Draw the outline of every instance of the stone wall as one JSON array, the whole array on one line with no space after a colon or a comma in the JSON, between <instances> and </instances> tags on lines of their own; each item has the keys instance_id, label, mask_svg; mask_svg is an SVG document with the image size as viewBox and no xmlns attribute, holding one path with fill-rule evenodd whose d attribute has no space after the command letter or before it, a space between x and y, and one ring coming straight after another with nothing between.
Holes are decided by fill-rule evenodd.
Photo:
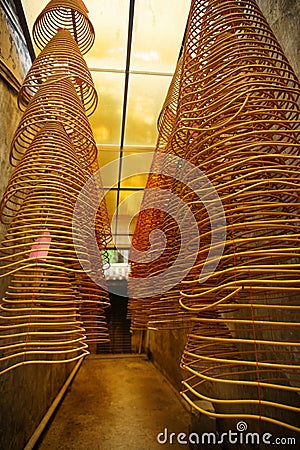
<instances>
[{"instance_id":1,"label":"stone wall","mask_svg":"<svg viewBox=\"0 0 300 450\"><path fill-rule=\"evenodd\" d=\"M186 339L187 331L184 329L180 330L172 330L148 331L147 348L146 350L149 358L160 370L179 392L181 386L181 382L184 377L184 372L180 367L181 356L184 350Z\"/></svg>"},{"instance_id":2,"label":"stone wall","mask_svg":"<svg viewBox=\"0 0 300 450\"><path fill-rule=\"evenodd\" d=\"M299 39L300 31L300 0L256 0L259 7L267 20L273 31L284 51L286 56L297 75L300 79L300 37Z\"/></svg>"}]
</instances>

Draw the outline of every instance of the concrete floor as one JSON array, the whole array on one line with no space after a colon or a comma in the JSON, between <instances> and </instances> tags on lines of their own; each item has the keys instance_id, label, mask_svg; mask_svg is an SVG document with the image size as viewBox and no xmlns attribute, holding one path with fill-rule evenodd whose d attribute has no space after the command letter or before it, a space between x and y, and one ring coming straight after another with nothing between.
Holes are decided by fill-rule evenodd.
<instances>
[{"instance_id":1,"label":"concrete floor","mask_svg":"<svg viewBox=\"0 0 300 450\"><path fill-rule=\"evenodd\" d=\"M37 449L42 450L130 450L177 449L188 448L188 446L176 443L162 445L157 442L157 435L167 428L169 432L182 433L187 433L190 421L190 415L184 407L176 394L157 369L144 356L129 356L123 357L105 357L91 356L86 359L80 369L69 391L63 401Z\"/></svg>"}]
</instances>

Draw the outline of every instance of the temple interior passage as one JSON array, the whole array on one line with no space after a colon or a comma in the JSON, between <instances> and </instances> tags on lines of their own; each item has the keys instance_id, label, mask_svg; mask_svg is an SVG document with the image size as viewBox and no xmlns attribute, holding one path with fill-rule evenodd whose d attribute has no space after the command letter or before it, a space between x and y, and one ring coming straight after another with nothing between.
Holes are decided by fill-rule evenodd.
<instances>
[{"instance_id":1,"label":"temple interior passage","mask_svg":"<svg viewBox=\"0 0 300 450\"><path fill-rule=\"evenodd\" d=\"M300 447L300 0L0 0L0 450L153 450L157 449L254 450Z\"/></svg>"},{"instance_id":2,"label":"temple interior passage","mask_svg":"<svg viewBox=\"0 0 300 450\"><path fill-rule=\"evenodd\" d=\"M83 364L37 448L41 450L84 450L88 449L99 450L105 450L129 448L133 450L164 448L179 448L178 443L173 445L162 445L158 443L157 436L163 432L163 436L159 436L163 443L165 439L165 428L170 432L188 434L189 426L189 414L173 387L169 383L146 357L137 355L129 356L93 356L86 359Z\"/></svg>"}]
</instances>

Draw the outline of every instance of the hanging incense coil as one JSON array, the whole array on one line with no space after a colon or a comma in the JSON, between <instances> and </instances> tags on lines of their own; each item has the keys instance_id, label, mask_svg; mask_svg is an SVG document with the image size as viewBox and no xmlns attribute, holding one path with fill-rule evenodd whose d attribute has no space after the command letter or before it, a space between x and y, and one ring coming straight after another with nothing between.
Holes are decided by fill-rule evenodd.
<instances>
[{"instance_id":1,"label":"hanging incense coil","mask_svg":"<svg viewBox=\"0 0 300 450\"><path fill-rule=\"evenodd\" d=\"M181 267L175 260L181 248L181 236L175 221L171 217L163 217L159 220L153 218L148 209L143 221L138 221L133 240L133 246L137 242L144 242L144 236L148 235L152 230L159 229L168 237L168 242L163 256L153 266L149 265L143 275L149 278L154 274L165 271L175 263L174 270L170 271L170 276L165 284L172 287L165 292L160 298L154 298L147 304L150 309L147 313L148 327L152 329L165 329L186 328L190 313L183 309L178 302L180 287L177 280L181 271L185 271L187 265L185 261L181 261ZM169 174L168 165L168 158L162 158L161 152L171 155L175 153L183 154L182 150L177 151L176 142L172 133L176 124L177 112L183 61L181 57L178 61L158 122L159 133L156 151L146 189L156 188L169 190L178 198L184 198L185 193L181 191L180 179L184 180L186 175L180 173L182 162L178 161L176 172L172 175L176 178L151 173L155 172ZM178 205L170 200L167 209L170 213L174 212L175 216L181 216L177 211ZM150 209L152 203L144 199L142 205ZM133 276L142 269L133 264ZM148 244L146 240L144 247L139 244L139 250L144 252ZM136 300L132 309L137 311L139 304ZM184 249L189 259L189 248ZM172 137L172 146L168 145ZM186 212L183 207L182 214ZM140 307L144 310L142 302ZM143 211L139 214L142 218Z\"/></svg>"},{"instance_id":2,"label":"hanging incense coil","mask_svg":"<svg viewBox=\"0 0 300 450\"><path fill-rule=\"evenodd\" d=\"M147 283L142 283L139 292L134 291L138 300L131 300L129 305L132 310L132 329L135 325L135 316L139 315L138 323L146 323L150 329L166 329L185 328L190 314L179 305L179 298L180 288L178 283L189 264L185 262L184 252L189 253L189 246L182 245L181 239L180 222L186 213L186 204L178 205L178 197L180 193L180 181L181 162L178 158L174 175L170 175L174 170L174 159L159 153L157 149L151 169L151 174L148 179L140 213L133 239L133 245L141 252L149 252L150 259L136 263L131 263L132 268L129 280L129 298L132 294L131 289L131 279L140 277L147 278ZM141 300L149 291L149 282L151 285L151 278L160 274L164 276L163 283L164 291L161 296L152 296L150 301L146 302ZM163 253L157 258L155 254L162 244L160 234L156 239L152 238L151 243L151 249L149 249L149 235L154 230L160 230L163 234L166 241ZM167 194L163 201L160 200L161 190ZM130 258L134 256L134 251L130 252ZM190 235L189 240L193 237L189 228ZM145 317L143 322L141 318L143 313ZM180 249L185 251L179 255ZM163 208L160 210L160 203Z\"/></svg>"},{"instance_id":3,"label":"hanging incense coil","mask_svg":"<svg viewBox=\"0 0 300 450\"><path fill-rule=\"evenodd\" d=\"M84 330L79 319L78 309L76 305L76 295L65 272L36 267L30 269L25 269L13 275L8 289L0 305L0 324L1 370L0 375L17 367L29 364L53 364L71 362L81 358L89 353L85 342Z\"/></svg>"},{"instance_id":4,"label":"hanging incense coil","mask_svg":"<svg viewBox=\"0 0 300 450\"><path fill-rule=\"evenodd\" d=\"M58 193L53 191L46 193L44 189L36 190L25 198L23 204L13 219L0 247L0 276L7 276L16 272L24 268L35 267L37 263L42 267L52 267L56 269L82 271L74 247L72 235L72 219L73 209L72 204L74 201L70 195L63 198ZM80 258L88 258L88 251L85 249L83 240L80 254Z\"/></svg>"},{"instance_id":5,"label":"hanging incense coil","mask_svg":"<svg viewBox=\"0 0 300 450\"><path fill-rule=\"evenodd\" d=\"M227 237L219 217L217 202L211 202L208 210L204 204L206 189L201 193L187 189L183 183L172 188L189 207L198 224L201 245L189 274L181 281L178 299L181 307L192 316L189 325L193 329L183 356L183 363L189 378L183 382L183 396L195 409L199 409L196 400L207 400L213 403L216 412L200 411L218 418L255 419L299 431L295 413L299 413L299 302L298 298L299 248L299 134L300 126L299 102L300 86L279 45L254 1L214 1L194 0L192 2L183 56L176 119L163 152L174 153L195 165L209 179L222 202L227 222ZM210 250L216 251L224 245L224 251L218 258L218 266L204 282L201 278ZM170 299L165 293L161 299L151 302L150 307L155 313L155 320L161 327ZM212 244L214 231L225 239ZM162 263L156 270L166 269L166 260ZM168 300L164 311L162 298ZM165 222L165 230L172 225ZM150 324L151 311L147 318Z\"/></svg>"},{"instance_id":6,"label":"hanging incense coil","mask_svg":"<svg viewBox=\"0 0 300 450\"><path fill-rule=\"evenodd\" d=\"M105 198L103 185L101 177L100 168L97 158L90 166L91 171L95 179L95 184L98 195L98 202L97 204L98 208L95 221L95 232L97 241L100 249L102 250L103 262L105 266L109 266L109 257L107 251L107 247L113 240L112 236L112 232Z\"/></svg>"},{"instance_id":7,"label":"hanging incense coil","mask_svg":"<svg viewBox=\"0 0 300 450\"><path fill-rule=\"evenodd\" d=\"M147 330L148 324L149 313L151 304L151 299L133 299L131 298L128 304L128 312L127 317L130 321L130 328L131 332L136 331L143 330Z\"/></svg>"},{"instance_id":8,"label":"hanging incense coil","mask_svg":"<svg viewBox=\"0 0 300 450\"><path fill-rule=\"evenodd\" d=\"M110 339L108 327L104 309L97 305L93 303L84 302L80 304L79 309L80 318L81 318L85 332L86 340L87 344L100 344L109 343Z\"/></svg>"},{"instance_id":9,"label":"hanging incense coil","mask_svg":"<svg viewBox=\"0 0 300 450\"><path fill-rule=\"evenodd\" d=\"M172 203L168 198L169 192L173 192L174 184L174 179L163 174L168 172L168 167L164 167L164 163L168 165L168 159L161 158L157 152L154 158L146 186L142 204L132 242L133 247L128 258L131 262L131 272L129 276L128 287L128 291L130 300L128 308L130 312L132 330L144 328L148 325L152 328L153 326L158 327L158 322L161 324L170 323L174 316L166 306L166 301L154 294L151 296L152 290L148 288L151 283L151 277L156 276L166 271L173 263L177 256L175 237L173 232L174 222L173 218L168 213L172 212ZM151 246L148 238L153 230L161 230L166 240L165 249L162 248L163 244L160 235L151 236ZM180 309L181 310L177 297L172 303L172 307L176 310L175 317ZM135 280L135 279L149 279L148 283L141 283L139 290L137 290ZM160 208L162 190L167 194L164 198L163 202L167 212ZM136 262L132 262L135 260L134 248L141 253L141 257ZM170 278L165 280L165 288L170 282ZM170 276L178 274L171 271ZM184 310L182 314L188 315Z\"/></svg>"},{"instance_id":10,"label":"hanging incense coil","mask_svg":"<svg viewBox=\"0 0 300 450\"><path fill-rule=\"evenodd\" d=\"M89 175L87 171L83 169L73 146L60 121L48 121L39 131L26 151L11 177L0 204L1 221L8 224L15 215L27 194L36 188L53 188L56 186L59 191L63 189L73 194L75 199L81 187L87 180Z\"/></svg>"},{"instance_id":11,"label":"hanging incense coil","mask_svg":"<svg viewBox=\"0 0 300 450\"><path fill-rule=\"evenodd\" d=\"M94 303L102 308L106 308L110 306L110 300L108 291L106 288L105 278L103 273L103 287L100 286L93 282L89 276L85 273L80 273L76 272L69 275L74 288L77 290L81 302L90 304Z\"/></svg>"},{"instance_id":12,"label":"hanging incense coil","mask_svg":"<svg viewBox=\"0 0 300 450\"><path fill-rule=\"evenodd\" d=\"M177 63L175 71L173 76L161 111L159 115L158 122L158 130L159 132L157 145L155 150L163 151L168 142L174 127L176 121L177 113L178 102L180 87L180 83L182 67L182 57L180 57Z\"/></svg>"},{"instance_id":13,"label":"hanging incense coil","mask_svg":"<svg viewBox=\"0 0 300 450\"><path fill-rule=\"evenodd\" d=\"M151 299L143 299L138 297L138 292L132 290L132 279L140 278L141 279L148 277L148 265L139 260L138 262L133 255L133 251L136 250L142 252L149 247L149 243L148 236L152 229L151 222L152 214L154 214L154 209L150 209L150 204L148 204L148 209L146 210L142 208L138 216L137 222L132 241L132 246L130 250L129 256L130 270L128 278L128 298L129 296L127 311L127 317L131 322L130 326L132 331L137 330L146 330L147 328L148 318L150 309ZM151 185L153 180L150 174L145 189L145 193L147 192L147 186ZM145 194L144 195L142 205L145 201Z\"/></svg>"},{"instance_id":14,"label":"hanging incense coil","mask_svg":"<svg viewBox=\"0 0 300 450\"><path fill-rule=\"evenodd\" d=\"M81 266L84 261L88 274L97 273L97 278L102 280L101 286L105 286L102 263L94 268L94 256L74 215L75 204L80 193L87 210L94 204L100 205L95 224L90 222L90 235L94 234L102 250L106 248L108 230L106 205L96 201L102 198L102 183L97 184L93 176L87 193L81 193L82 188L94 172L97 149L84 109L91 113L96 107L97 97L90 75L77 47L67 31L56 32L57 22L67 29L72 21L72 32L82 51L87 51L94 39L93 29L87 17L84 4L66 0L62 6L53 0L48 4L35 23L34 34L38 43L51 41L28 75L19 96L19 103L24 106L29 102L13 139L10 158L12 163L20 162L11 178L1 203L2 222L11 223L0 247L0 278L10 276L10 284L0 306L0 318L1 374L25 364L53 364L71 362L88 355L87 343L107 342L109 338L104 311L109 304L108 292L92 282ZM68 57L60 52L63 46ZM83 223L87 211L82 211ZM103 229L105 238L100 237ZM76 251L74 245L75 239L77 244Z\"/></svg>"},{"instance_id":15,"label":"hanging incense coil","mask_svg":"<svg viewBox=\"0 0 300 450\"><path fill-rule=\"evenodd\" d=\"M10 180L2 199L0 206L1 220L5 223L9 223L22 203L27 194L35 189L41 190L56 190L56 194L61 200L66 190L69 193L73 207L81 190L91 175L90 170L83 169L75 150L60 121L49 121L38 133L15 170ZM107 246L109 223L105 223L106 214L104 214L106 205L101 204L101 217L98 213L95 228L95 234L102 237L97 239L100 249L104 252ZM99 175L84 197L85 206L93 204L100 205L99 196L101 188ZM72 221L70 217L69 228L71 234L72 225ZM89 225L92 231L91 223ZM102 238L103 234L106 239Z\"/></svg>"},{"instance_id":16,"label":"hanging incense coil","mask_svg":"<svg viewBox=\"0 0 300 450\"><path fill-rule=\"evenodd\" d=\"M79 264L78 258L86 261L90 261L89 251L81 231L73 220L75 203L83 185L88 178L88 172L82 169L75 152L61 124L49 122L36 136L13 175L4 196L1 206L5 218L17 210L0 247L0 253L4 254L0 259L4 276L26 267L34 267L37 259L41 265L77 271L83 271ZM86 208L97 199L97 191L95 186L91 185L87 196L84 197ZM78 250L76 254L73 239L76 235ZM55 143L59 145L59 153L56 148ZM97 267L98 272L103 268ZM82 221L85 213L83 212Z\"/></svg>"},{"instance_id":17,"label":"hanging incense coil","mask_svg":"<svg viewBox=\"0 0 300 450\"><path fill-rule=\"evenodd\" d=\"M153 166L154 162L152 166L151 174L148 179L142 203L141 210L139 214L132 242L132 247L129 255L129 259L131 267L128 280L128 294L129 298L128 307L128 317L131 321L131 331L147 329L148 320L149 316L151 303L153 298L147 294L148 286L141 284L139 291L134 287L135 279L144 279L149 277L151 272L149 261L145 252L149 249L149 236L152 230L157 227L161 220L161 212L156 209L156 201L155 190L150 191L157 186L158 181L158 177L153 174ZM135 250L139 251L141 256L137 261L134 254ZM151 245L155 247L156 243L152 240Z\"/></svg>"},{"instance_id":18,"label":"hanging incense coil","mask_svg":"<svg viewBox=\"0 0 300 450\"><path fill-rule=\"evenodd\" d=\"M75 41L70 32L62 29L57 32L38 56L33 63L25 78L18 95L18 105L23 111L31 99L37 92L42 84L48 82L49 76L55 76L62 79L66 78L71 79L79 98L82 102L86 112L89 116L94 112L98 101L97 93L89 70Z\"/></svg>"},{"instance_id":19,"label":"hanging incense coil","mask_svg":"<svg viewBox=\"0 0 300 450\"><path fill-rule=\"evenodd\" d=\"M95 35L93 26L88 17L88 12L82 0L51 0L39 15L36 20L33 27L33 40L41 51L57 32L61 28L65 29L71 32L83 55L84 54L89 51L93 44L94 43Z\"/></svg>"},{"instance_id":20,"label":"hanging incense coil","mask_svg":"<svg viewBox=\"0 0 300 450\"><path fill-rule=\"evenodd\" d=\"M153 270L164 272L171 268L168 277L166 281L166 285L171 287L163 293L160 297L152 301L148 321L148 328L156 330L185 328L189 319L190 313L181 307L178 300L180 295L180 285L177 280L181 280L181 275L186 269L184 254L190 251L189 247L185 247L182 256L178 259L180 250L182 250L181 231L176 220L172 216L172 211L176 217L180 217L184 215L185 204L182 205L182 214L178 209L177 199L180 183L175 179L172 184L169 184L172 194L176 195L175 199L170 199L168 206L169 215L161 221L161 228L167 240L166 248L164 253L158 262L156 269L153 266ZM192 240L192 233L190 237Z\"/></svg>"},{"instance_id":21,"label":"hanging incense coil","mask_svg":"<svg viewBox=\"0 0 300 450\"><path fill-rule=\"evenodd\" d=\"M166 281L166 285L172 287L158 297L152 299L148 320L148 328L157 330L166 329L184 328L189 315L183 308L181 308L178 301L180 290L177 282L178 274L181 275L178 264L175 259L178 257L178 247L180 244L180 234L176 228L176 223L168 217L164 222L162 229L167 239L167 243L165 252L157 262L157 267L154 266L150 268L151 271L149 275L153 274L162 273L172 268ZM175 239L179 234L179 239L175 240Z\"/></svg>"},{"instance_id":22,"label":"hanging incense coil","mask_svg":"<svg viewBox=\"0 0 300 450\"><path fill-rule=\"evenodd\" d=\"M188 277L181 282L181 306L196 316L191 322L197 325L182 360L193 358L191 365L186 367L191 377L183 383L183 396L192 406L197 398L213 402L217 418L231 418L256 419L299 431L294 414L300 411L298 398L300 373L298 280L299 264L299 133L300 117L298 104L300 92L299 83L275 38L254 1L197 1L192 2L187 39L183 56L182 81L178 110L178 129L174 133L175 147L184 149L185 157L203 170L213 184L222 201L227 221L227 235L224 252L218 267L207 282L199 283L199 278L210 244L209 218L199 200L195 202L192 195L185 198L193 207L194 214L198 213L204 240L196 263ZM235 384L243 385L243 398L239 398L240 392L235 389ZM228 351L220 355L218 350L227 347ZM226 389L226 396L220 395L222 386ZM230 330L224 335L218 333L225 328Z\"/></svg>"},{"instance_id":23,"label":"hanging incense coil","mask_svg":"<svg viewBox=\"0 0 300 450\"><path fill-rule=\"evenodd\" d=\"M192 405L195 399L213 402L215 409L215 417L222 418L258 419L294 430L299 431L297 416L300 412L298 396L299 392L299 377L300 373L299 362L299 343L289 339L291 333L299 333L299 323L294 314L297 309L297 299L290 303L290 312L285 305L273 305L270 315L270 306L266 304L260 315L256 311L254 322L252 318L251 305L247 304L243 314L230 314L224 317L214 311L200 313L198 317L192 319L191 323L195 326L188 338L188 342L183 356L182 365L186 372L187 377L183 382L182 396ZM236 382L241 387L236 390ZM240 389L244 390L241 398ZM236 310L235 303L232 310ZM272 338L276 335L277 339Z\"/></svg>"},{"instance_id":24,"label":"hanging incense coil","mask_svg":"<svg viewBox=\"0 0 300 450\"><path fill-rule=\"evenodd\" d=\"M77 95L76 91L72 83L69 79L64 79L54 76L49 78L48 81L43 84L35 95L30 101L26 110L23 115L13 138L10 155L10 160L12 165L16 165L23 155L26 148L30 145L36 134L48 121L58 120L62 122L66 132L70 138L83 167L89 167L97 157L97 149L90 125L84 111L83 106Z\"/></svg>"},{"instance_id":25,"label":"hanging incense coil","mask_svg":"<svg viewBox=\"0 0 300 450\"><path fill-rule=\"evenodd\" d=\"M107 336L102 309L109 305L108 293L93 283L83 271L78 258L91 262L89 251L82 239L80 252L75 253L73 238L74 232L80 243L80 230L72 227L75 202L82 186L88 178L89 173L81 167L73 147L60 122L48 122L36 136L13 175L4 197L4 206L10 205L9 211L17 209L13 219L0 247L0 277L11 275L17 286L11 285L6 298L12 298L12 310L0 320L5 331L11 323L18 329L27 327L30 331L24 345L25 334L21 332L16 335L16 341L12 346L3 344L5 351L4 365L8 362L7 370L16 367L25 361L37 363L41 360L48 363L71 360L87 355L86 342L99 341L107 341ZM71 290L65 298L64 284L60 282L67 270L69 275L67 283ZM85 200L87 206L97 192L93 190ZM103 267L97 267L98 277L100 272L104 281ZM51 338L48 348L44 342L47 335ZM59 153L55 147L56 140L60 144ZM28 308L32 308L33 314L28 316ZM58 358L51 346L58 349ZM61 302L66 306L66 311L62 311ZM15 353L14 349L19 348L24 350ZM19 306L24 298L25 307ZM3 340L11 337L4 333ZM64 348L66 354L60 357ZM71 283L72 279L76 279L77 283ZM15 315L21 309L21 315ZM69 346L68 335L71 341ZM53 279L57 280L57 286Z\"/></svg>"},{"instance_id":26,"label":"hanging incense coil","mask_svg":"<svg viewBox=\"0 0 300 450\"><path fill-rule=\"evenodd\" d=\"M110 304L109 292L96 284L84 273L74 273L70 275L70 279L74 288L77 292L79 305L79 312L83 325L85 331L86 341L88 344L95 343L105 343L109 342L109 334L105 310ZM105 285L104 274L102 285Z\"/></svg>"},{"instance_id":27,"label":"hanging incense coil","mask_svg":"<svg viewBox=\"0 0 300 450\"><path fill-rule=\"evenodd\" d=\"M181 365L190 374L193 379L198 380L197 376L193 377L195 371L200 370L203 375L203 380L205 380L205 376L209 371L214 372L216 369L214 362L209 359L213 354L217 358L227 358L230 356L238 354L238 349L233 339L229 329L225 324L217 320L221 317L214 311L210 311L208 312L203 312L190 320L190 330L188 334L188 338L185 350L182 356Z\"/></svg>"}]
</instances>

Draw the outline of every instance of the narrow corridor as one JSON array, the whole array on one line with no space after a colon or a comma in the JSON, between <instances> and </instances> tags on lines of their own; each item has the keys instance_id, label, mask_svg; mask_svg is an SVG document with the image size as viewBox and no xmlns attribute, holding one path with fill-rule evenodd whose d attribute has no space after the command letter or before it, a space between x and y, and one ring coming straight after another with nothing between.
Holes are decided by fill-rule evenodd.
<instances>
[{"instance_id":1,"label":"narrow corridor","mask_svg":"<svg viewBox=\"0 0 300 450\"><path fill-rule=\"evenodd\" d=\"M157 442L157 435L167 428L169 432L182 433L187 433L190 420L190 416L169 384L155 367L143 356L129 356L90 356L84 361L69 391L64 399L43 438L38 448L42 450L129 450L173 449L189 447L178 443L161 445Z\"/></svg>"}]
</instances>

